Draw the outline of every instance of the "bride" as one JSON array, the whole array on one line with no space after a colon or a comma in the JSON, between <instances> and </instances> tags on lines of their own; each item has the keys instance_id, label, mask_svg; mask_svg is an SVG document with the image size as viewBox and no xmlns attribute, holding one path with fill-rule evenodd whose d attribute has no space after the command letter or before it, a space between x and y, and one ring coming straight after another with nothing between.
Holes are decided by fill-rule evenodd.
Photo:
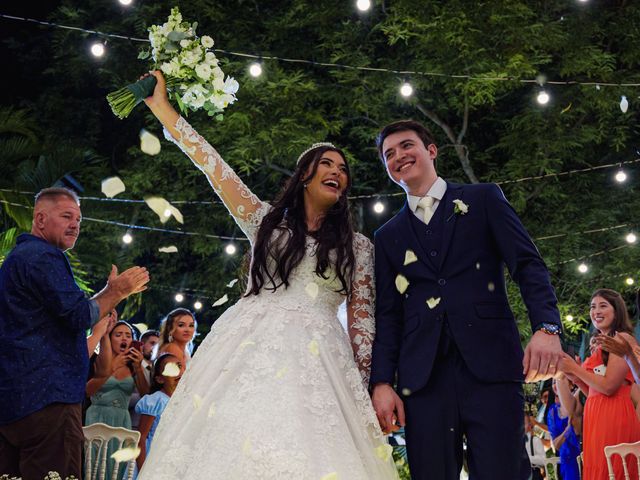
<instances>
[{"instance_id":1,"label":"bride","mask_svg":"<svg viewBox=\"0 0 640 480\"><path fill-rule=\"evenodd\" d=\"M165 127L165 135L179 145L203 173L253 246L247 293L218 319L196 353L162 417L153 445L138 479L143 480L181 479L262 480L371 480L398 479L390 448L380 429L367 390L374 327L373 256L371 241L353 232L346 198L352 179L343 152L329 143L316 144L301 154L294 173L272 206L259 200L215 151L169 104L163 74L152 71L158 82L153 95L144 101ZM348 336L337 318L338 306L347 299Z\"/></svg>"}]
</instances>

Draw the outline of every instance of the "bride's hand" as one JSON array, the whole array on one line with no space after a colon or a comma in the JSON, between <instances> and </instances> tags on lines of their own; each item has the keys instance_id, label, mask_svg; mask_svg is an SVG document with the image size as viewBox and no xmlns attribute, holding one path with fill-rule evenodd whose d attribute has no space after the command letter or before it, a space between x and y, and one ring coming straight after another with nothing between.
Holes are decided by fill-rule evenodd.
<instances>
[{"instance_id":1,"label":"bride's hand","mask_svg":"<svg viewBox=\"0 0 640 480\"><path fill-rule=\"evenodd\" d=\"M144 101L148 107L152 109L156 107L165 105L169 103L166 87L166 82L164 76L160 70L155 70L148 73L140 77L140 79L150 76L154 76L157 81L153 94L145 99Z\"/></svg>"}]
</instances>

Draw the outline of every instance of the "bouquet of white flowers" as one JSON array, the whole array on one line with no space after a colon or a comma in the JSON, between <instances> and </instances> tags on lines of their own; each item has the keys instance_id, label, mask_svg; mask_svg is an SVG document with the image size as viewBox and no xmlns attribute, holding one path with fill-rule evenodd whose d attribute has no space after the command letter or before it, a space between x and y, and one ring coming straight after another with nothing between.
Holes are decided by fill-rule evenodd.
<instances>
[{"instance_id":1,"label":"bouquet of white flowers","mask_svg":"<svg viewBox=\"0 0 640 480\"><path fill-rule=\"evenodd\" d=\"M236 100L235 94L238 89L238 82L230 76L225 76L214 53L208 50L215 44L212 38L205 35L198 39L195 33L197 23L184 22L178 8L174 6L166 23L162 25L153 25L149 29L150 50L146 49L141 51L138 58L147 59L151 57L153 70L160 69L165 75L169 97L176 101L182 113L186 114L190 110L195 111L203 107L210 115L222 120L221 112ZM115 115L121 119L127 117L136 105L152 94L156 84L155 77L150 76L107 95L107 99Z\"/></svg>"}]
</instances>

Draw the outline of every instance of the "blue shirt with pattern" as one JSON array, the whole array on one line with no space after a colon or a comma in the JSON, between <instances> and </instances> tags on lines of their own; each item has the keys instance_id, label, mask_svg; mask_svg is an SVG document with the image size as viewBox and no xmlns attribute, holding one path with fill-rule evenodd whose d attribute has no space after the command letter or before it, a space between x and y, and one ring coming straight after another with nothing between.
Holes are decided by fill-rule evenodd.
<instances>
[{"instance_id":1,"label":"blue shirt with pattern","mask_svg":"<svg viewBox=\"0 0 640 480\"><path fill-rule=\"evenodd\" d=\"M23 234L18 237L16 246L6 258L0 269L0 425L12 423L54 403L79 403L83 401L88 370L88 352L85 332L99 319L99 309L96 302L87 298L75 282L69 262L63 252L43 239L29 234Z\"/></svg>"}]
</instances>

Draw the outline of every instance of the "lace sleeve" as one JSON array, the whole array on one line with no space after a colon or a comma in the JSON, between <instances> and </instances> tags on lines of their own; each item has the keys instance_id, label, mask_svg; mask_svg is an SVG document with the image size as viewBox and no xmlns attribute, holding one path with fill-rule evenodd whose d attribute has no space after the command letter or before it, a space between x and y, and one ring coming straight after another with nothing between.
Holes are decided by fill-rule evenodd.
<instances>
[{"instance_id":1,"label":"lace sleeve","mask_svg":"<svg viewBox=\"0 0 640 480\"><path fill-rule=\"evenodd\" d=\"M260 222L270 207L268 203L260 201L242 181L228 164L224 161L216 150L202 137L196 131L183 117L179 117L175 127L180 136L177 140L164 128L164 134L166 138L176 144L206 176L213 189L234 218L238 225L249 240L253 240Z\"/></svg>"},{"instance_id":2,"label":"lace sleeve","mask_svg":"<svg viewBox=\"0 0 640 480\"><path fill-rule=\"evenodd\" d=\"M375 329L374 312L375 308L374 271L373 245L366 237L356 232L354 240L355 268L351 297L348 301L347 306L348 329L355 360L360 371L364 385L368 389L371 366L372 346Z\"/></svg>"}]
</instances>

